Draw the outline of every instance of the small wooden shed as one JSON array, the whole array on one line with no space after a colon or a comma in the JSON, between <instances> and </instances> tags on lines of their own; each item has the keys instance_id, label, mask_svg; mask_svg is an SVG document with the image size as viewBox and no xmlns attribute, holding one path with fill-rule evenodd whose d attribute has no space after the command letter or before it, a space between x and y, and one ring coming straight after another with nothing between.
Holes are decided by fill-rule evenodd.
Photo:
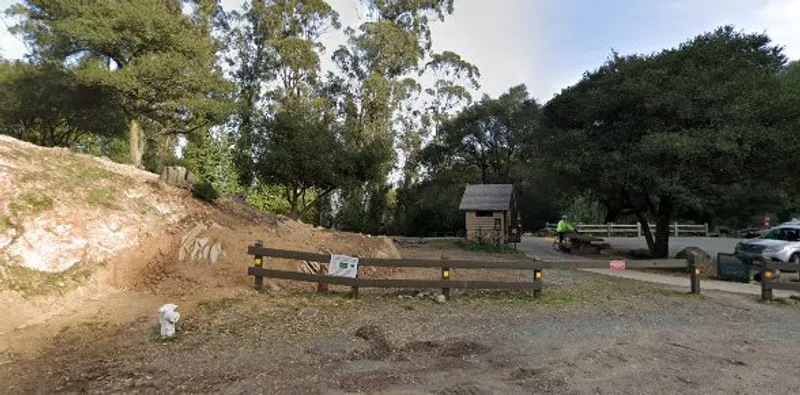
<instances>
[{"instance_id":1,"label":"small wooden shed","mask_svg":"<svg viewBox=\"0 0 800 395\"><path fill-rule=\"evenodd\" d=\"M519 241L519 216L517 208L517 201L513 185L509 184L483 184L467 186L459 206L460 210L465 212L466 218L466 236L468 240L480 242L499 244L505 244Z\"/></svg>"}]
</instances>

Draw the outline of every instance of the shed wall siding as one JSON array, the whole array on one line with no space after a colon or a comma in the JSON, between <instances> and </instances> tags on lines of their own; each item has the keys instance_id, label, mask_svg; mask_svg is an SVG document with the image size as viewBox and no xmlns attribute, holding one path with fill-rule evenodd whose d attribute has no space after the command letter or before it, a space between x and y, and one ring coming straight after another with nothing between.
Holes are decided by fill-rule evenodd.
<instances>
[{"instance_id":1,"label":"shed wall siding","mask_svg":"<svg viewBox=\"0 0 800 395\"><path fill-rule=\"evenodd\" d=\"M490 239L494 237L494 228L495 218L500 218L500 228L501 242L505 243L506 224L507 224L505 211L494 211L492 217L478 217L475 211L468 211L466 214L466 226L467 238L470 240L477 241L479 232L482 231L484 237Z\"/></svg>"}]
</instances>

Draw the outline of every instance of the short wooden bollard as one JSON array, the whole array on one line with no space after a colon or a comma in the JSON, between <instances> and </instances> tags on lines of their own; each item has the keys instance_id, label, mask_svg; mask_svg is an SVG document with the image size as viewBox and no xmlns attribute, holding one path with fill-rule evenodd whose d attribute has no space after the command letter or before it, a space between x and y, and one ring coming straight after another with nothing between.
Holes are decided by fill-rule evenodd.
<instances>
[{"instance_id":1,"label":"short wooden bollard","mask_svg":"<svg viewBox=\"0 0 800 395\"><path fill-rule=\"evenodd\" d=\"M693 264L690 264L689 269L690 267L690 286L692 294L700 294L700 279L701 269Z\"/></svg>"},{"instance_id":2,"label":"short wooden bollard","mask_svg":"<svg viewBox=\"0 0 800 395\"><path fill-rule=\"evenodd\" d=\"M263 290L263 277L255 273L254 278L254 286L256 290ZM263 268L263 256L259 255L254 255L254 266L257 268ZM263 248L263 243L260 239L255 242L255 248Z\"/></svg>"},{"instance_id":3,"label":"short wooden bollard","mask_svg":"<svg viewBox=\"0 0 800 395\"><path fill-rule=\"evenodd\" d=\"M534 298L538 298L541 296L542 280L543 275L542 270L538 269L534 269L534 276L533 280L536 287L535 287L533 292Z\"/></svg>"},{"instance_id":4,"label":"short wooden bollard","mask_svg":"<svg viewBox=\"0 0 800 395\"><path fill-rule=\"evenodd\" d=\"M442 293L449 301L450 297L450 291L449 282L451 273L450 271L450 267L444 267L444 265L441 269L441 278L444 284L442 288ZM447 256L442 255L440 260L444 261L448 260Z\"/></svg>"},{"instance_id":5,"label":"short wooden bollard","mask_svg":"<svg viewBox=\"0 0 800 395\"><path fill-rule=\"evenodd\" d=\"M450 268L448 267L442 267L441 272L441 277L444 283L444 285L442 289L442 294L448 299L450 299L450 290L449 286L450 272Z\"/></svg>"},{"instance_id":6,"label":"short wooden bollard","mask_svg":"<svg viewBox=\"0 0 800 395\"><path fill-rule=\"evenodd\" d=\"M761 272L761 301L772 301L773 297L773 291L771 286L771 282L774 276L773 272L765 268Z\"/></svg>"}]
</instances>

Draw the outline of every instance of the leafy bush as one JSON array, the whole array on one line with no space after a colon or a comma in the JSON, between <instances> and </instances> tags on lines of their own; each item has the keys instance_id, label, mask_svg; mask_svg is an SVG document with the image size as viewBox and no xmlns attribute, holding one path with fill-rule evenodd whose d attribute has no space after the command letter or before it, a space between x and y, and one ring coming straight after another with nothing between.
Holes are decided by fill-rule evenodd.
<instances>
[{"instance_id":1,"label":"leafy bush","mask_svg":"<svg viewBox=\"0 0 800 395\"><path fill-rule=\"evenodd\" d=\"M199 181L194 184L192 191L194 196L207 202L212 203L219 197L219 193L214 186L210 182L206 181Z\"/></svg>"}]
</instances>

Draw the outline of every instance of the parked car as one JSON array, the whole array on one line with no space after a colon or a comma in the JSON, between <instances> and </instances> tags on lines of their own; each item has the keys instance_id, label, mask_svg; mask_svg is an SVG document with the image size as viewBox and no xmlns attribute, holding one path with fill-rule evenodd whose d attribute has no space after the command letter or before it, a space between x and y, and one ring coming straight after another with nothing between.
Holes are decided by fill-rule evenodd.
<instances>
[{"instance_id":1,"label":"parked car","mask_svg":"<svg viewBox=\"0 0 800 395\"><path fill-rule=\"evenodd\" d=\"M800 223L791 222L783 224L769 230L765 235L738 243L735 249L735 255L741 259L757 265L767 262L800 263Z\"/></svg>"}]
</instances>

